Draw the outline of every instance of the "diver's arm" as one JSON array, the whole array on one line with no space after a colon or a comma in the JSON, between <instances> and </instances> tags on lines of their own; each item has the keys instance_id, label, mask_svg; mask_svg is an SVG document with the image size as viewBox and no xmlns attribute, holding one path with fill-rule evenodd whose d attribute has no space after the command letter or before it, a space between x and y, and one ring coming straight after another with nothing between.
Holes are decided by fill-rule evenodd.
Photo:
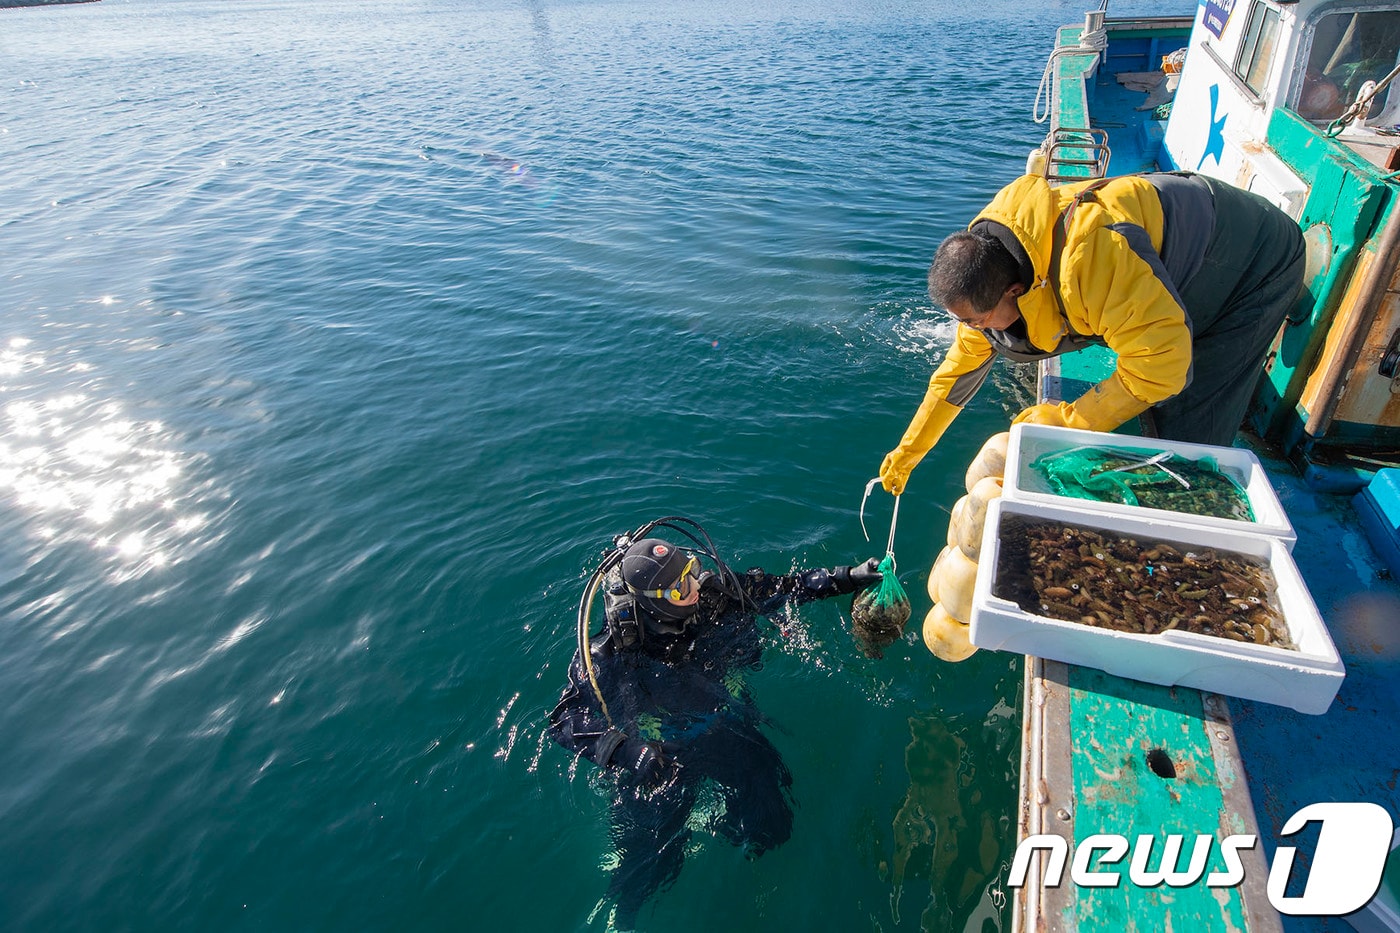
<instances>
[{"instance_id":1,"label":"diver's arm","mask_svg":"<svg viewBox=\"0 0 1400 933\"><path fill-rule=\"evenodd\" d=\"M671 750L665 742L646 741L610 722L602 712L596 695L576 655L570 666L570 682L550 716L549 733L554 740L564 747L604 768L629 770L644 782L656 783L663 779L674 766ZM605 667L613 655L609 651L595 652L595 667ZM624 713L621 706L613 714Z\"/></svg>"},{"instance_id":2,"label":"diver's arm","mask_svg":"<svg viewBox=\"0 0 1400 933\"><path fill-rule=\"evenodd\" d=\"M603 767L619 765L617 752L626 735L611 726L599 705L599 701L582 668L579 657L576 653L569 670L569 681L559 702L549 715L549 735L560 745ZM595 666L602 659L595 657Z\"/></svg>"},{"instance_id":3,"label":"diver's arm","mask_svg":"<svg viewBox=\"0 0 1400 933\"><path fill-rule=\"evenodd\" d=\"M572 705L564 715L560 715L568 698L566 696L551 714L550 734L556 741L603 768L629 770L641 781L651 783L660 782L674 763L664 743L642 740L608 724L581 720L571 714L580 708Z\"/></svg>"},{"instance_id":4,"label":"diver's arm","mask_svg":"<svg viewBox=\"0 0 1400 933\"><path fill-rule=\"evenodd\" d=\"M758 568L751 569L742 579L746 595L757 605L760 612L769 612L786 602L795 604L852 593L880 580L876 559L872 558L856 566L842 565L831 569L819 568L788 575L770 575Z\"/></svg>"}]
</instances>

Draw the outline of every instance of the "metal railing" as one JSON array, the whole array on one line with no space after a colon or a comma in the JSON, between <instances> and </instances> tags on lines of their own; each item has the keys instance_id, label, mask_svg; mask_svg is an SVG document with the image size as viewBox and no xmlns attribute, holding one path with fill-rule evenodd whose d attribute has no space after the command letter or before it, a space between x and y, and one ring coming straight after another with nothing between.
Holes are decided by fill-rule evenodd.
<instances>
[{"instance_id":1,"label":"metal railing","mask_svg":"<svg viewBox=\"0 0 1400 933\"><path fill-rule=\"evenodd\" d=\"M1046 156L1046 177L1050 182L1079 180L1105 177L1111 153L1106 129L1058 127L1051 131L1042 145Z\"/></svg>"}]
</instances>

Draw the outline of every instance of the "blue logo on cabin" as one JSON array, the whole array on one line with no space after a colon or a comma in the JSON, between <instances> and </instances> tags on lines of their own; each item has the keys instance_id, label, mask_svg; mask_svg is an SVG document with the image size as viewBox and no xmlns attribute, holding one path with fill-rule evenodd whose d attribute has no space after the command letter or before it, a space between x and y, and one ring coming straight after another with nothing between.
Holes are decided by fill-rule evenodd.
<instances>
[{"instance_id":1,"label":"blue logo on cabin","mask_svg":"<svg viewBox=\"0 0 1400 933\"><path fill-rule=\"evenodd\" d=\"M1221 37L1235 5L1236 0L1206 0L1203 4L1202 23L1205 28L1215 35L1217 39Z\"/></svg>"},{"instance_id":2,"label":"blue logo on cabin","mask_svg":"<svg viewBox=\"0 0 1400 933\"><path fill-rule=\"evenodd\" d=\"M1224 142L1223 129L1229 114L1216 118L1216 114L1219 103L1219 84L1210 86L1210 123L1207 140L1203 154L1197 167L1198 171L1203 165L1207 157L1214 155L1218 166L1223 158Z\"/></svg>"}]
</instances>

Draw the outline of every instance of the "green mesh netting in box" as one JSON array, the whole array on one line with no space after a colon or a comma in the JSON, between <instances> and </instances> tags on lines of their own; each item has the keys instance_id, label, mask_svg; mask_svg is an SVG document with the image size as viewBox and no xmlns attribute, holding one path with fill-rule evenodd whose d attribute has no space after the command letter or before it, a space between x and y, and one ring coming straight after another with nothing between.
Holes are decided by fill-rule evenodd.
<instances>
[{"instance_id":1,"label":"green mesh netting in box","mask_svg":"<svg viewBox=\"0 0 1400 933\"><path fill-rule=\"evenodd\" d=\"M1041 456L1031 464L1057 494L1077 498L1162 509L1194 515L1253 521L1254 517L1246 491L1238 482L1221 470L1212 457L1191 459L1169 452L1157 452L1123 448L1089 446L1073 448Z\"/></svg>"}]
</instances>

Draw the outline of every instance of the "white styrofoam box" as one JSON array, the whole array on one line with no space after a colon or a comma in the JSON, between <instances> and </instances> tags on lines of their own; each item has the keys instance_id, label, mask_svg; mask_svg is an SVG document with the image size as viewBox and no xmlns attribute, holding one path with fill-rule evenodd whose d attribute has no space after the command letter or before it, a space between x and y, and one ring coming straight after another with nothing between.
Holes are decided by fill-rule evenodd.
<instances>
[{"instance_id":1,"label":"white styrofoam box","mask_svg":"<svg viewBox=\"0 0 1400 933\"><path fill-rule=\"evenodd\" d=\"M970 641L977 647L1019 653L1097 668L1115 675L1165 685L1179 685L1286 706L1311 715L1327 711L1346 673L1331 637L1288 551L1276 537L1187 524L1172 520L1175 513L1140 509L1133 515L1089 511L1060 504L1018 501L1002 497L991 501L988 508L970 623ZM1150 635L1114 631L1080 623L1047 618L1024 611L1017 603L993 595L1002 543L1001 524L1012 516L1049 521L1094 531L1128 536L1144 544L1164 542L1184 552L1206 548L1266 561L1277 585L1276 600L1296 650L1242 642L1179 630Z\"/></svg>"},{"instance_id":2,"label":"white styrofoam box","mask_svg":"<svg viewBox=\"0 0 1400 933\"><path fill-rule=\"evenodd\" d=\"M1290 552L1296 540L1296 534L1260 462L1253 452L1242 448L1224 447L1023 423L1011 426L1002 496L1015 500L1062 504L1073 502L1077 507L1113 514L1169 514L1183 522L1222 529L1269 535L1280 538ZM1128 451L1145 451L1149 454L1168 451L1193 460L1209 456L1229 476L1243 487L1255 518L1253 522L1207 516L1198 516L1118 503L1107 503L1062 496L1052 491L1047 482L1031 465L1043 455L1085 446L1119 448Z\"/></svg>"}]
</instances>

